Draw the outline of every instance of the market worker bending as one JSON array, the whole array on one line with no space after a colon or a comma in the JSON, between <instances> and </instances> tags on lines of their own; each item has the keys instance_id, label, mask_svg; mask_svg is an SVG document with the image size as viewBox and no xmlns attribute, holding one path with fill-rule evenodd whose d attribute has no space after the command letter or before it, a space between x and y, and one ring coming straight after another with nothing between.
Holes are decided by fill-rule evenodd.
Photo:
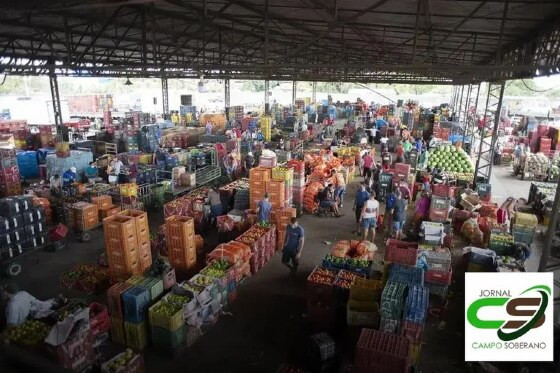
<instances>
[{"instance_id":1,"label":"market worker bending","mask_svg":"<svg viewBox=\"0 0 560 373\"><path fill-rule=\"evenodd\" d=\"M60 192L60 191L62 187L62 179L61 179L59 174L57 173L49 179L49 181L51 192Z\"/></svg>"},{"instance_id":2,"label":"market worker bending","mask_svg":"<svg viewBox=\"0 0 560 373\"><path fill-rule=\"evenodd\" d=\"M266 192L263 199L262 200L258 202L257 209L257 218L259 223L269 223L271 208L272 210L272 205L269 201L269 196L268 192Z\"/></svg>"},{"instance_id":3,"label":"market worker bending","mask_svg":"<svg viewBox=\"0 0 560 373\"><path fill-rule=\"evenodd\" d=\"M286 230L285 242L282 253L282 263L291 269L292 274L295 274L299 265L299 259L300 259L304 243L304 231L302 227L298 224L297 218L293 217L291 220L290 224L287 225Z\"/></svg>"},{"instance_id":4,"label":"market worker bending","mask_svg":"<svg viewBox=\"0 0 560 373\"><path fill-rule=\"evenodd\" d=\"M70 169L63 173L63 186L69 186L76 181L77 171L76 167L71 167Z\"/></svg>"},{"instance_id":5,"label":"market worker bending","mask_svg":"<svg viewBox=\"0 0 560 373\"><path fill-rule=\"evenodd\" d=\"M46 301L41 301L35 298L25 291L19 291L15 284L8 284L3 288L2 295L7 300L6 313L6 318L7 326L10 327L19 325L23 323L29 318L42 318L48 316L52 311L53 306L55 306L58 300L50 299Z\"/></svg>"}]
</instances>

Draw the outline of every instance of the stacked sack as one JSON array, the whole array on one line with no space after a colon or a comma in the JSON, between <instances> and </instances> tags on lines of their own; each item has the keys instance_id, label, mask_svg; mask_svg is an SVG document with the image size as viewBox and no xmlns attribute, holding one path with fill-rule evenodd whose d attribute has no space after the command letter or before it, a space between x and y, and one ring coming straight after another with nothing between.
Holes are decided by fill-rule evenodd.
<instances>
[{"instance_id":1,"label":"stacked sack","mask_svg":"<svg viewBox=\"0 0 560 373\"><path fill-rule=\"evenodd\" d=\"M35 207L33 203L33 197L29 196L19 196L15 197L8 197L0 199L0 251L2 261L9 260L37 247L43 246L46 242L48 233L45 221L46 217L45 210L41 207Z\"/></svg>"}]
</instances>

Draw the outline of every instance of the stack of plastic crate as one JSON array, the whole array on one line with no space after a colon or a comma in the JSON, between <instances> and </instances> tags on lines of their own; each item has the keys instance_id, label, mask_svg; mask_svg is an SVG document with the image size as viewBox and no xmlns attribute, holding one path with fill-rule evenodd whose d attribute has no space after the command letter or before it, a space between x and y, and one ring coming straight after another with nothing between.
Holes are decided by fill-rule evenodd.
<instances>
[{"instance_id":1,"label":"stack of plastic crate","mask_svg":"<svg viewBox=\"0 0 560 373\"><path fill-rule=\"evenodd\" d=\"M5 197L8 196L13 196L22 194L19 169L17 165L17 159L15 149L6 149L2 148L0 151L0 194Z\"/></svg>"},{"instance_id":2,"label":"stack of plastic crate","mask_svg":"<svg viewBox=\"0 0 560 373\"><path fill-rule=\"evenodd\" d=\"M133 217L135 222L137 237L139 262L141 271L143 272L151 266L152 262L150 235L148 219L148 216L146 212L139 210L128 209L118 213L121 215Z\"/></svg>"},{"instance_id":3,"label":"stack of plastic crate","mask_svg":"<svg viewBox=\"0 0 560 373\"><path fill-rule=\"evenodd\" d=\"M401 330L401 335L409 340L411 344L413 365L417 365L420 352L422 337L425 323L428 311L429 301L429 291L426 287L418 286L410 286L408 289L408 296L407 296L403 322Z\"/></svg>"},{"instance_id":4,"label":"stack of plastic crate","mask_svg":"<svg viewBox=\"0 0 560 373\"><path fill-rule=\"evenodd\" d=\"M305 185L305 165L303 161L295 160L291 160L287 163L288 167L293 168L293 178L292 187L293 201L293 205L299 212L303 211L303 204Z\"/></svg>"},{"instance_id":5,"label":"stack of plastic crate","mask_svg":"<svg viewBox=\"0 0 560 373\"><path fill-rule=\"evenodd\" d=\"M346 318L348 325L359 326L365 327L366 326L378 328L380 321L379 304L381 297L383 286L382 282L378 280L369 280L358 277L355 277L350 288L350 292L348 301Z\"/></svg>"},{"instance_id":6,"label":"stack of plastic crate","mask_svg":"<svg viewBox=\"0 0 560 373\"><path fill-rule=\"evenodd\" d=\"M138 257L138 248L136 230L133 218L119 215L113 215L103 221L105 245L106 254L109 266L110 277L112 282L124 281L133 275L139 275L142 273Z\"/></svg>"},{"instance_id":7,"label":"stack of plastic crate","mask_svg":"<svg viewBox=\"0 0 560 373\"><path fill-rule=\"evenodd\" d=\"M418 267L406 265L398 264L391 264L389 268L389 272L388 281L396 282L400 282L410 286L417 285L424 286L424 273L423 269Z\"/></svg>"},{"instance_id":8,"label":"stack of plastic crate","mask_svg":"<svg viewBox=\"0 0 560 373\"><path fill-rule=\"evenodd\" d=\"M411 364L411 358L410 343L406 338L385 332L363 328L356 347L354 372L359 373L381 372L386 373L402 373L409 372Z\"/></svg>"},{"instance_id":9,"label":"stack of plastic crate","mask_svg":"<svg viewBox=\"0 0 560 373\"><path fill-rule=\"evenodd\" d=\"M273 208L278 209L285 207L286 196L285 195L285 186L286 182L278 180L269 180L266 184L266 190L269 195L269 200Z\"/></svg>"},{"instance_id":10,"label":"stack of plastic crate","mask_svg":"<svg viewBox=\"0 0 560 373\"><path fill-rule=\"evenodd\" d=\"M250 205L251 209L256 209L258 202L263 199L266 191L266 183L270 180L271 176L271 170L267 168L257 167L251 169L249 174L250 192Z\"/></svg>"},{"instance_id":11,"label":"stack of plastic crate","mask_svg":"<svg viewBox=\"0 0 560 373\"><path fill-rule=\"evenodd\" d=\"M195 242L194 219L189 217L175 215L169 217L165 220L166 230L166 238L169 260L171 265L177 270L184 272L189 270L195 266L197 262Z\"/></svg>"},{"instance_id":12,"label":"stack of plastic crate","mask_svg":"<svg viewBox=\"0 0 560 373\"><path fill-rule=\"evenodd\" d=\"M282 250L284 246L285 242L285 238L286 228L289 223L290 225L291 218L296 217L296 209L288 207L286 208L279 209L271 211L271 220L276 226L276 237L277 241L276 246L276 250Z\"/></svg>"},{"instance_id":13,"label":"stack of plastic crate","mask_svg":"<svg viewBox=\"0 0 560 373\"><path fill-rule=\"evenodd\" d=\"M418 243L414 242L406 242L393 239L388 239L386 243L385 255L384 258L386 262L415 266L417 261L418 253Z\"/></svg>"},{"instance_id":14,"label":"stack of plastic crate","mask_svg":"<svg viewBox=\"0 0 560 373\"><path fill-rule=\"evenodd\" d=\"M284 181L284 207L291 207L293 202L293 180L294 172L292 168L286 167L277 166L271 170L272 176L272 180L280 181Z\"/></svg>"},{"instance_id":15,"label":"stack of plastic crate","mask_svg":"<svg viewBox=\"0 0 560 373\"><path fill-rule=\"evenodd\" d=\"M407 287L406 283L389 281L386 284L381 296L380 313L381 317L380 324L380 330L389 333L396 333L400 330L401 322L404 310L404 304L406 295Z\"/></svg>"},{"instance_id":16,"label":"stack of plastic crate","mask_svg":"<svg viewBox=\"0 0 560 373\"><path fill-rule=\"evenodd\" d=\"M307 303L307 314L314 327L319 330L329 329L333 324L336 316L333 293L333 286L337 276L338 271L317 266L311 273L308 278L306 287Z\"/></svg>"},{"instance_id":17,"label":"stack of plastic crate","mask_svg":"<svg viewBox=\"0 0 560 373\"><path fill-rule=\"evenodd\" d=\"M426 260L428 265L428 269L425 275L425 286L429 289L430 293L438 296L445 297L447 293L447 291L452 279L451 254L449 250L445 248L443 249L425 251Z\"/></svg>"}]
</instances>

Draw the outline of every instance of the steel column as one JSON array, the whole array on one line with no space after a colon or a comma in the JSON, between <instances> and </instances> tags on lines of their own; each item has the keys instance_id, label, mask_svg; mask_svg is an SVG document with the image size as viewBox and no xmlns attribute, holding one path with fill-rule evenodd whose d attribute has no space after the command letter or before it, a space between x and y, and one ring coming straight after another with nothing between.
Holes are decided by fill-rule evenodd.
<instances>
[{"instance_id":1,"label":"steel column","mask_svg":"<svg viewBox=\"0 0 560 373\"><path fill-rule=\"evenodd\" d=\"M167 78L163 78L161 79L162 83L162 95L163 111L163 115L164 119L169 119L169 112L168 91L168 82Z\"/></svg>"},{"instance_id":2,"label":"steel column","mask_svg":"<svg viewBox=\"0 0 560 373\"><path fill-rule=\"evenodd\" d=\"M264 84L265 98L265 114L268 115L269 115L270 111L270 102L269 104L270 98L269 100L270 95L269 80L265 80Z\"/></svg>"},{"instance_id":3,"label":"steel column","mask_svg":"<svg viewBox=\"0 0 560 373\"><path fill-rule=\"evenodd\" d=\"M481 132L479 150L475 170L473 183L475 186L479 179L483 182L489 182L492 170L494 154L494 148L497 140L503 96L505 85L503 81L499 83L489 83L485 110L484 113L484 126ZM490 135L487 131L491 131Z\"/></svg>"},{"instance_id":4,"label":"steel column","mask_svg":"<svg viewBox=\"0 0 560 373\"><path fill-rule=\"evenodd\" d=\"M52 71L49 77L49 79L51 94L53 108L55 125L57 134L62 134L62 129L63 122L62 120L60 98L57 77Z\"/></svg>"},{"instance_id":5,"label":"steel column","mask_svg":"<svg viewBox=\"0 0 560 373\"><path fill-rule=\"evenodd\" d=\"M550 270L558 269L560 263L557 258L555 258L557 263L554 263L549 260L553 241L556 241L557 245L560 239L557 234L557 230L559 214L560 204L560 178L557 185L555 197L551 212L552 214L549 221L546 234L538 269L539 272Z\"/></svg>"},{"instance_id":6,"label":"steel column","mask_svg":"<svg viewBox=\"0 0 560 373\"><path fill-rule=\"evenodd\" d=\"M229 118L230 100L230 79L225 79L224 83L224 91L225 95L224 99L225 107L226 120L230 119Z\"/></svg>"},{"instance_id":7,"label":"steel column","mask_svg":"<svg viewBox=\"0 0 560 373\"><path fill-rule=\"evenodd\" d=\"M314 81L312 83L312 100L311 102L314 106L316 103L316 99L317 83L318 82Z\"/></svg>"},{"instance_id":8,"label":"steel column","mask_svg":"<svg viewBox=\"0 0 560 373\"><path fill-rule=\"evenodd\" d=\"M457 118L458 121L459 119L462 108L464 92L465 87L463 84L460 89L460 92L458 102L458 106L459 106L458 110L454 110L454 113L455 115L453 119Z\"/></svg>"},{"instance_id":9,"label":"steel column","mask_svg":"<svg viewBox=\"0 0 560 373\"><path fill-rule=\"evenodd\" d=\"M471 83L465 86L466 88L466 94L463 95L460 105L460 110L458 114L458 118L457 119L460 124L462 129L465 130L466 124L466 119L469 107L470 98L472 87Z\"/></svg>"},{"instance_id":10,"label":"steel column","mask_svg":"<svg viewBox=\"0 0 560 373\"><path fill-rule=\"evenodd\" d=\"M477 113L477 109L481 83L477 84L472 84L471 89L467 110L466 109L465 121L466 125L464 135L465 135L465 139L469 139L471 146L469 155L471 155L473 151L472 144L473 144L474 136L477 126L477 121L478 117Z\"/></svg>"},{"instance_id":11,"label":"steel column","mask_svg":"<svg viewBox=\"0 0 560 373\"><path fill-rule=\"evenodd\" d=\"M292 89L292 108L295 109L295 105L297 89L297 83L294 79Z\"/></svg>"}]
</instances>

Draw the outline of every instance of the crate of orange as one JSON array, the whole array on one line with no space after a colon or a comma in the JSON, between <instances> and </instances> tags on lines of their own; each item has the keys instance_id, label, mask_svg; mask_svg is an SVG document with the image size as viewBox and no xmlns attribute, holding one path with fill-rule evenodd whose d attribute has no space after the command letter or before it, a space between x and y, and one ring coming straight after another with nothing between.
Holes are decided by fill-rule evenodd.
<instances>
[{"instance_id":1,"label":"crate of orange","mask_svg":"<svg viewBox=\"0 0 560 373\"><path fill-rule=\"evenodd\" d=\"M320 266L316 266L307 279L306 291L308 299L317 299L330 300L332 296L332 288L335 281L337 277L338 271L331 269L327 269Z\"/></svg>"}]
</instances>

